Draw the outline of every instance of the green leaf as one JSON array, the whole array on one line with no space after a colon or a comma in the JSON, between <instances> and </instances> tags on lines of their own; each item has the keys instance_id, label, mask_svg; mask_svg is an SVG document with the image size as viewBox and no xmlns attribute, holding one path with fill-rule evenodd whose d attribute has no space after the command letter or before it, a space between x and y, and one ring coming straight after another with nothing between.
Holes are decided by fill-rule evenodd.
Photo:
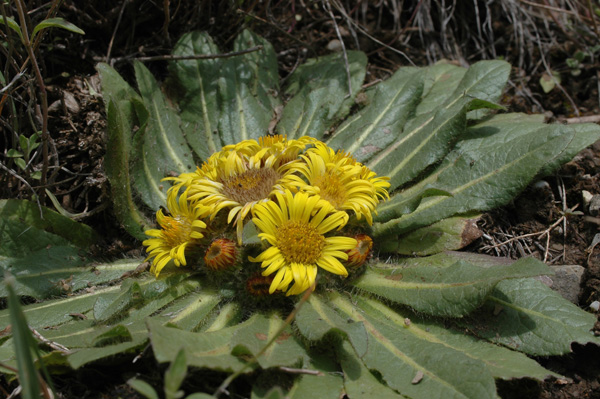
<instances>
[{"instance_id":1,"label":"green leaf","mask_svg":"<svg viewBox=\"0 0 600 399\"><path fill-rule=\"evenodd\" d=\"M23 311L27 318L30 326L35 329L55 326L72 320L79 315L84 315L90 311L99 297L111 293L118 292L120 286L113 286L95 290L90 293L33 304L26 306ZM0 310L0 326L10 324L9 319L9 314L7 310Z\"/></svg>"},{"instance_id":2,"label":"green leaf","mask_svg":"<svg viewBox=\"0 0 600 399\"><path fill-rule=\"evenodd\" d=\"M8 26L8 27L17 33L22 43L23 41L24 43L23 35L21 29L19 25L13 18L9 17L5 17L0 15L0 23L9 25Z\"/></svg>"},{"instance_id":3,"label":"green leaf","mask_svg":"<svg viewBox=\"0 0 600 399\"><path fill-rule=\"evenodd\" d=\"M371 267L353 283L354 286L393 301L407 305L418 311L437 316L460 317L469 313L481 305L497 283L504 279L534 276L553 273L546 265L534 258L523 258L509 265L500 265L487 268L473 265L464 261L459 261L448 267L438 267L425 265L414 267L392 267L388 264L379 264Z\"/></svg>"},{"instance_id":4,"label":"green leaf","mask_svg":"<svg viewBox=\"0 0 600 399\"><path fill-rule=\"evenodd\" d=\"M153 209L157 209L161 206L166 204L166 188L161 179L174 173L178 174L192 171L196 169L191 151L180 128L177 115L173 109L168 106L155 78L145 66L139 62L134 65L137 80L145 110L149 113L145 128L140 128L136 134L134 141L133 170L134 187L138 190L145 203ZM143 119L138 111L138 118Z\"/></svg>"},{"instance_id":5,"label":"green leaf","mask_svg":"<svg viewBox=\"0 0 600 399\"><path fill-rule=\"evenodd\" d=\"M468 357L480 360L495 378L507 379L528 377L543 380L549 376L561 377L560 376L544 368L534 361L523 354L483 341L466 334L462 331L457 331L448 327L439 321L413 314L405 310L394 310L375 300L361 298L359 306L382 322L387 323L395 328L404 330L429 341L439 343L462 353Z\"/></svg>"},{"instance_id":6,"label":"green leaf","mask_svg":"<svg viewBox=\"0 0 600 399\"><path fill-rule=\"evenodd\" d=\"M473 109L474 99L483 100L476 103L481 107L494 107L491 103L484 102L499 96L507 80L510 67L507 63L499 61L477 62L465 73L452 95L446 98L444 102L439 104L434 114L422 114L407 122L403 129L402 135L392 144L388 146L367 163L367 166L379 174L390 177L391 191L413 179L427 167L442 158L450 149L455 139L463 133L466 127L466 112Z\"/></svg>"},{"instance_id":7,"label":"green leaf","mask_svg":"<svg viewBox=\"0 0 600 399\"><path fill-rule=\"evenodd\" d=\"M102 347L116 344L124 342L128 342L132 341L132 336L129 330L123 325L120 324L113 327L109 330L95 337L92 346L97 347Z\"/></svg>"},{"instance_id":8,"label":"green leaf","mask_svg":"<svg viewBox=\"0 0 600 399\"><path fill-rule=\"evenodd\" d=\"M556 165L557 161L573 156L583 148L600 138L600 127L592 125L582 125L576 128L569 126L516 122L505 116L501 118L493 118L469 129L466 139L459 142L455 148L435 171L425 181L437 188L449 192L452 196L431 197L424 200L414 212L386 222L373 224L373 232L375 236L399 234L425 226L452 215L474 211L484 211L505 204L526 187L531 180L541 172L547 171L548 165Z\"/></svg>"},{"instance_id":9,"label":"green leaf","mask_svg":"<svg viewBox=\"0 0 600 399\"><path fill-rule=\"evenodd\" d=\"M67 30L68 31L79 34L83 35L86 33L75 25L59 17L54 18L48 18L37 24L34 28L31 36L32 40L36 35L39 32L44 29L55 27Z\"/></svg>"},{"instance_id":10,"label":"green leaf","mask_svg":"<svg viewBox=\"0 0 600 399\"><path fill-rule=\"evenodd\" d=\"M179 391L179 389L186 376L187 370L186 356L184 351L180 350L177 354L174 360L166 371L164 381L164 387L166 399L176 399L183 396L183 391Z\"/></svg>"},{"instance_id":11,"label":"green leaf","mask_svg":"<svg viewBox=\"0 0 600 399\"><path fill-rule=\"evenodd\" d=\"M158 320L163 320L171 325L176 326L184 330L194 330L206 322L207 317L217 306L222 299L216 292L208 290L204 290L201 292L194 292L186 296L186 297L167 307L156 316L153 317ZM146 306L154 306L154 303L159 301L153 301ZM136 317L138 312L132 312L132 317ZM141 313L144 309L143 307L140 311Z\"/></svg>"},{"instance_id":12,"label":"green leaf","mask_svg":"<svg viewBox=\"0 0 600 399\"><path fill-rule=\"evenodd\" d=\"M256 139L267 134L274 110L280 103L273 93L279 93L277 61L275 53L271 45L263 39L245 29L234 41L234 50L238 52L257 45L263 45L263 50L239 56L229 58L224 60L218 82L221 110L219 124L220 136L225 144L232 144L249 139Z\"/></svg>"},{"instance_id":13,"label":"green leaf","mask_svg":"<svg viewBox=\"0 0 600 399\"><path fill-rule=\"evenodd\" d=\"M379 174L390 178L390 191L413 179L428 166L436 162L448 152L453 141L466 130L466 113L471 100L465 97L461 98L445 107L440 107L434 115L425 114L409 121L404 128L403 134L392 144L388 146L367 163L368 167Z\"/></svg>"},{"instance_id":14,"label":"green leaf","mask_svg":"<svg viewBox=\"0 0 600 399\"><path fill-rule=\"evenodd\" d=\"M484 307L468 319L464 319L464 325L481 337L528 354L539 356L559 355L571 352L571 342L577 342L583 344L590 342L600 343L597 337L593 336L591 330L596 320L595 315L587 313L571 303L539 281L532 279L516 279L500 282L490 295Z\"/></svg>"},{"instance_id":15,"label":"green leaf","mask_svg":"<svg viewBox=\"0 0 600 399\"><path fill-rule=\"evenodd\" d=\"M283 326L284 322L276 313L271 313L266 316L256 312L249 320L236 327L231 339L232 354L241 357L249 356L250 359L255 358L259 365L264 369L272 367L302 365L303 359L307 355L304 349L294 336L292 331L289 326L285 328L265 350L264 349L271 341ZM262 351L261 355L257 357L256 356Z\"/></svg>"},{"instance_id":16,"label":"green leaf","mask_svg":"<svg viewBox=\"0 0 600 399\"><path fill-rule=\"evenodd\" d=\"M367 333L362 323L359 322L355 323L339 315L329 304L329 297L321 295L317 293L313 293L309 299L297 313L295 321L296 326L302 335L307 339L311 341L318 341L323 339L325 335L331 333L339 335L343 337L350 336L355 337L352 341L355 350L360 358L367 352Z\"/></svg>"},{"instance_id":17,"label":"green leaf","mask_svg":"<svg viewBox=\"0 0 600 399\"><path fill-rule=\"evenodd\" d=\"M417 68L401 68L389 79L375 86L371 103L348 119L337 129L332 138L327 141L328 145L335 149L339 149L351 153L356 160L363 163L374 155L394 142L402 132L407 119L413 115L423 90L423 81L422 74Z\"/></svg>"},{"instance_id":18,"label":"green leaf","mask_svg":"<svg viewBox=\"0 0 600 399\"><path fill-rule=\"evenodd\" d=\"M10 313L10 324L12 328L12 334L17 361L19 382L23 389L22 394L24 399L38 399L40 396L39 378L38 373L33 361L32 350L36 347L36 343L29 329L27 321L19 303L19 300L12 286L14 281L9 277L3 284L8 291L8 309Z\"/></svg>"},{"instance_id":19,"label":"green leaf","mask_svg":"<svg viewBox=\"0 0 600 399\"><path fill-rule=\"evenodd\" d=\"M469 357L460 352L441 344L413 334L405 328L398 329L378 320L362 307L355 306L349 299L336 295L331 297L332 304L347 317L355 322L362 322L367 332L367 353L360 357L368 369L377 371L388 386L407 396L429 398L437 397L452 398L496 398L496 387L492 376L481 361ZM350 335L349 338L354 347L356 337Z\"/></svg>"},{"instance_id":20,"label":"green leaf","mask_svg":"<svg viewBox=\"0 0 600 399\"><path fill-rule=\"evenodd\" d=\"M23 157L23 153L11 148L12 149L8 149L6 156L6 157L11 158L16 158Z\"/></svg>"},{"instance_id":21,"label":"green leaf","mask_svg":"<svg viewBox=\"0 0 600 399\"><path fill-rule=\"evenodd\" d=\"M362 84L366 71L366 57L363 52L351 51L347 52L351 81L352 92L349 94L348 81L345 64L341 54L334 54L323 57L308 60L296 69L289 78L285 94L293 96L284 107L277 129L279 134L287 135L288 139L294 139L303 136L310 136L321 139L326 131L332 124L346 116Z\"/></svg>"},{"instance_id":22,"label":"green leaf","mask_svg":"<svg viewBox=\"0 0 600 399\"><path fill-rule=\"evenodd\" d=\"M463 248L483 235L477 226L477 222L481 215L477 214L467 215L452 217L444 219L429 226L418 229L400 237L398 240L398 246L396 252L403 255L418 256L425 256L449 250L457 250Z\"/></svg>"},{"instance_id":23,"label":"green leaf","mask_svg":"<svg viewBox=\"0 0 600 399\"><path fill-rule=\"evenodd\" d=\"M231 355L231 349L229 342L235 331L235 327L227 328L217 331L211 332L195 333L184 331L174 328L164 327L158 322L150 318L147 322L150 333L150 337L153 350L156 360L161 363L166 362L172 362L181 348L185 351L187 360L189 366L202 367L206 367L215 370L231 372L235 371L244 367L245 362L235 356Z\"/></svg>"},{"instance_id":24,"label":"green leaf","mask_svg":"<svg viewBox=\"0 0 600 399\"><path fill-rule=\"evenodd\" d=\"M0 200L0 221L4 221L9 220L21 223L22 229L17 235L12 236L13 232L6 236L4 231L0 231L0 238L3 243L0 255L9 256L18 256L12 252L4 250L6 240L12 241L30 229L36 229L43 230L64 238L70 243L82 248L87 248L97 240L97 235L90 227L84 224L76 222L57 213L45 207L40 207L34 202L23 200L7 199L9 200Z\"/></svg>"},{"instance_id":25,"label":"green leaf","mask_svg":"<svg viewBox=\"0 0 600 399\"><path fill-rule=\"evenodd\" d=\"M123 107L118 106L114 101L109 99L107 109L107 150L104 160L104 167L110 183L114 214L127 232L139 240L143 240L147 238L143 231L150 229L150 224L134 201L129 170L129 165L131 149L131 130L133 126L133 121L127 118L127 114L123 111Z\"/></svg>"},{"instance_id":26,"label":"green leaf","mask_svg":"<svg viewBox=\"0 0 600 399\"><path fill-rule=\"evenodd\" d=\"M460 83L468 69L451 64L446 61L441 61L426 68L422 68L424 73L424 86L422 100L418 105L415 112L415 116L426 114L432 114L450 98Z\"/></svg>"},{"instance_id":27,"label":"green leaf","mask_svg":"<svg viewBox=\"0 0 600 399\"><path fill-rule=\"evenodd\" d=\"M361 359L357 356L349 342L343 341L339 346L336 352L342 367L344 378L344 388L349 398L353 399L366 398L389 399L399 399L406 398L379 381L364 364Z\"/></svg>"},{"instance_id":28,"label":"green leaf","mask_svg":"<svg viewBox=\"0 0 600 399\"><path fill-rule=\"evenodd\" d=\"M179 102L181 113L182 129L189 144L200 158L205 160L213 153L221 149L222 144L218 129L219 114L218 81L223 63L223 59L210 59L182 60L171 62L170 67L180 86L184 89ZM173 52L173 56L184 56L218 54L219 50L208 34L196 31L183 35L176 44Z\"/></svg>"},{"instance_id":29,"label":"green leaf","mask_svg":"<svg viewBox=\"0 0 600 399\"><path fill-rule=\"evenodd\" d=\"M88 259L80 254L80 250L69 246L51 246L32 253L22 258L8 258L0 261L0 269L11 270L16 280L15 288L18 295L32 296L39 299L48 297L52 295L67 294L86 288L118 279L126 272L134 270L141 262L134 260L123 260L108 264L100 264L92 265ZM5 296L6 292L4 288L0 286L0 296Z\"/></svg>"},{"instance_id":30,"label":"green leaf","mask_svg":"<svg viewBox=\"0 0 600 399\"><path fill-rule=\"evenodd\" d=\"M308 374L303 374L295 380L293 385L285 397L291 399L301 399L313 397L317 394L319 398L328 399L340 399L343 395L343 380L339 369L332 356L323 353L313 354L306 368L314 372L320 373L316 375Z\"/></svg>"},{"instance_id":31,"label":"green leaf","mask_svg":"<svg viewBox=\"0 0 600 399\"><path fill-rule=\"evenodd\" d=\"M142 380L136 379L131 379L126 382L130 386L136 391L145 397L149 399L159 399L159 396L151 385Z\"/></svg>"}]
</instances>

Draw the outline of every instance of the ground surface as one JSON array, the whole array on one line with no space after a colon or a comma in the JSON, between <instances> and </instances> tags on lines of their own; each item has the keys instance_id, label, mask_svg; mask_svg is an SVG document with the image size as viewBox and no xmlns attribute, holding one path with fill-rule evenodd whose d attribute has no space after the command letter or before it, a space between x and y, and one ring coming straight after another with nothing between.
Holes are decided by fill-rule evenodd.
<instances>
[{"instance_id":1,"label":"ground surface","mask_svg":"<svg viewBox=\"0 0 600 399\"><path fill-rule=\"evenodd\" d=\"M574 123L577 117L590 117L593 121L599 110L598 50L593 47L598 41L594 19L586 8L570 8L558 1L543 3L564 9L560 11L506 0L488 8L471 1L460 2L454 9L441 9L436 1L418 1L346 2L343 9L331 1L332 12L337 18L334 23L327 9L329 2L290 1L245 2L239 9L218 1L153 2L140 0L98 1L81 2L66 0L57 13L86 31L85 37L55 30L41 42L38 58L47 86L49 109L49 130L54 141L57 165L47 186L64 208L103 233L106 241L100 250L107 256L121 257L125 254L141 255L141 246L121 230L112 216L106 178L103 171L105 116L94 66L99 61L109 62L127 78L132 76L131 57L168 55L172 45L182 33L195 29L207 30L225 52L242 28L248 27L269 40L275 47L283 79L307 58L328 53L339 44L336 25L347 48L366 51L370 63L367 84L386 77L403 64L427 65L444 57L464 66L483 58L504 58L514 65L509 87L502 101L511 112L544 113L551 122ZM584 308L600 297L600 245L593 247L593 240L600 232L600 216L586 207L582 191L600 195L600 143L596 143L562 168L556 175L546 177L506 207L485 215L480 223L484 236L467 249L474 251L515 258L531 254L552 264L576 264L586 268L579 294L579 305ZM506 398L600 398L600 348L577 346L572 354L560 358L538 359L544 366L564 375L567 379L551 380L542 384L532 381L500 383L500 394ZM138 397L123 382L122 374L128 379L127 370L107 368L99 371L83 371L74 381L71 377L56 382L70 398ZM31 190L16 178L1 171L0 198L31 198ZM549 71L559 72L562 84L546 94L538 81ZM31 110L37 123L41 117L25 86L16 94L21 105ZM31 0L28 5L33 20L38 21L48 13L48 6ZM166 64L163 60L145 63L159 79L166 77ZM577 67L567 61L578 51L588 54ZM17 53L14 57L16 65L22 65L25 55ZM575 209L584 215L569 215L559 221L566 211ZM0 137L0 148L9 142L5 131ZM3 109L2 118L18 117ZM77 380L95 382L76 385ZM157 370L142 370L150 375Z\"/></svg>"}]
</instances>

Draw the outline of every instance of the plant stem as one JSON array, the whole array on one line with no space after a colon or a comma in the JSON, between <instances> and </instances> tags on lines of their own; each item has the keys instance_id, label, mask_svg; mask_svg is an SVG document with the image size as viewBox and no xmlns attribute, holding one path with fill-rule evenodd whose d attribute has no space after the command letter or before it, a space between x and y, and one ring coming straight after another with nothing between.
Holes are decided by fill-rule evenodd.
<instances>
[{"instance_id":1,"label":"plant stem","mask_svg":"<svg viewBox=\"0 0 600 399\"><path fill-rule=\"evenodd\" d=\"M43 163L40 183L43 187L46 185L48 166L48 143L49 139L48 126L48 111L47 94L42 75L35 57L34 50L30 39L25 16L25 6L22 0L15 0L23 35L23 43L27 51L33 67L40 92L42 112L42 133L41 137L42 141L42 149ZM42 197L46 194L42 191L38 195Z\"/></svg>"}]
</instances>

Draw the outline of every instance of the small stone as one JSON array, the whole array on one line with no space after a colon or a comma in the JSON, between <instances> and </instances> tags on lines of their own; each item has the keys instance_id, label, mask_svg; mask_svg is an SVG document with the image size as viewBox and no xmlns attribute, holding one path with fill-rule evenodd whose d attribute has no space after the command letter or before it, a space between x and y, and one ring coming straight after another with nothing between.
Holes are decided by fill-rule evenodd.
<instances>
[{"instance_id":1,"label":"small stone","mask_svg":"<svg viewBox=\"0 0 600 399\"><path fill-rule=\"evenodd\" d=\"M596 216L600 214L600 194L596 194L592 196L592 197L589 204L589 214L592 216Z\"/></svg>"},{"instance_id":2,"label":"small stone","mask_svg":"<svg viewBox=\"0 0 600 399\"><path fill-rule=\"evenodd\" d=\"M583 205L583 209L587 210L588 208L589 210L589 205L593 197L593 194L586 190L582 190L581 192Z\"/></svg>"},{"instance_id":3,"label":"small stone","mask_svg":"<svg viewBox=\"0 0 600 399\"><path fill-rule=\"evenodd\" d=\"M573 303L577 304L583 275L585 270L584 267L577 265L561 265L557 266L549 266L555 273L555 275L551 277L553 283L551 288L561 294L566 299Z\"/></svg>"},{"instance_id":4,"label":"small stone","mask_svg":"<svg viewBox=\"0 0 600 399\"><path fill-rule=\"evenodd\" d=\"M342 51L342 46L341 42L337 39L334 39L329 42L326 47L328 50L336 52Z\"/></svg>"},{"instance_id":5,"label":"small stone","mask_svg":"<svg viewBox=\"0 0 600 399\"><path fill-rule=\"evenodd\" d=\"M599 312L598 311L600 308L600 301L593 301L589 306L589 308L595 312Z\"/></svg>"}]
</instances>

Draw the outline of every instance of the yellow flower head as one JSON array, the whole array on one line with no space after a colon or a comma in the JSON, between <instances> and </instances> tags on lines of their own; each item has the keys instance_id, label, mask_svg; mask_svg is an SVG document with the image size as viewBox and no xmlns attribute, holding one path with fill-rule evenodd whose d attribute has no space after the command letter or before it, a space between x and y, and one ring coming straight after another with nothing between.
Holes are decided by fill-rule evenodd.
<instances>
[{"instance_id":1,"label":"yellow flower head","mask_svg":"<svg viewBox=\"0 0 600 399\"><path fill-rule=\"evenodd\" d=\"M348 272L339 260L348 260L346 251L355 247L357 242L354 238L337 236L326 237L325 234L336 228L340 229L348 222L347 212L336 211L329 203L318 196L300 192L294 195L288 189L284 194L276 193L276 201L268 201L255 206L253 212L254 216L253 221L260 231L259 237L264 241L268 242L271 246L255 258L248 258L253 262L262 262L263 277L276 273L269 289L270 294L279 290L286 291L288 296L302 293L315 282L318 267L338 275L347 276ZM293 285L288 291L288 287L293 280Z\"/></svg>"},{"instance_id":2,"label":"yellow flower head","mask_svg":"<svg viewBox=\"0 0 600 399\"><path fill-rule=\"evenodd\" d=\"M189 203L186 191L177 199L177 191L170 191L167 200L168 215L164 215L162 208L157 213L157 221L161 228L148 230L144 233L152 238L142 241L148 254L147 260L153 258L151 272L158 276L163 268L172 260L176 266L186 265L185 251L189 245L204 237L204 233L207 226L201 219L206 216L209 209L198 204Z\"/></svg>"},{"instance_id":3,"label":"yellow flower head","mask_svg":"<svg viewBox=\"0 0 600 399\"><path fill-rule=\"evenodd\" d=\"M264 136L259 138L258 141L254 140L246 140L234 145L230 145L223 148L224 151L228 150L232 150L240 154L265 160L272 156L276 156L276 168L289 162L297 160L299 155L307 146L316 142L317 140L308 136L304 136L296 140L287 140L286 136L277 135L272 136Z\"/></svg>"},{"instance_id":4,"label":"yellow flower head","mask_svg":"<svg viewBox=\"0 0 600 399\"><path fill-rule=\"evenodd\" d=\"M195 180L188 186L189 198L195 200L199 200L202 204L211 208L211 219L215 217L221 209L229 209L227 223L234 223L237 228L238 241L241 243L244 220L254 206L258 203L268 201L277 192L281 192L286 188L293 188L289 176L294 173L293 162L282 164L278 154L272 154L265 158L263 154L246 155L243 150L251 146L245 141L239 153L236 149L223 151L217 156L211 157L211 167L203 171L203 177Z\"/></svg>"},{"instance_id":5,"label":"yellow flower head","mask_svg":"<svg viewBox=\"0 0 600 399\"><path fill-rule=\"evenodd\" d=\"M389 184L384 177L379 177L373 172L343 152L336 152L322 142L316 142L314 148L307 150L305 155L300 155L306 162L297 166L297 168L307 181L298 176L292 177L298 188L310 194L319 195L324 199L330 202L336 210L354 211L359 221L363 215L369 224L372 224L372 216L380 199L387 198L387 188Z\"/></svg>"}]
</instances>

